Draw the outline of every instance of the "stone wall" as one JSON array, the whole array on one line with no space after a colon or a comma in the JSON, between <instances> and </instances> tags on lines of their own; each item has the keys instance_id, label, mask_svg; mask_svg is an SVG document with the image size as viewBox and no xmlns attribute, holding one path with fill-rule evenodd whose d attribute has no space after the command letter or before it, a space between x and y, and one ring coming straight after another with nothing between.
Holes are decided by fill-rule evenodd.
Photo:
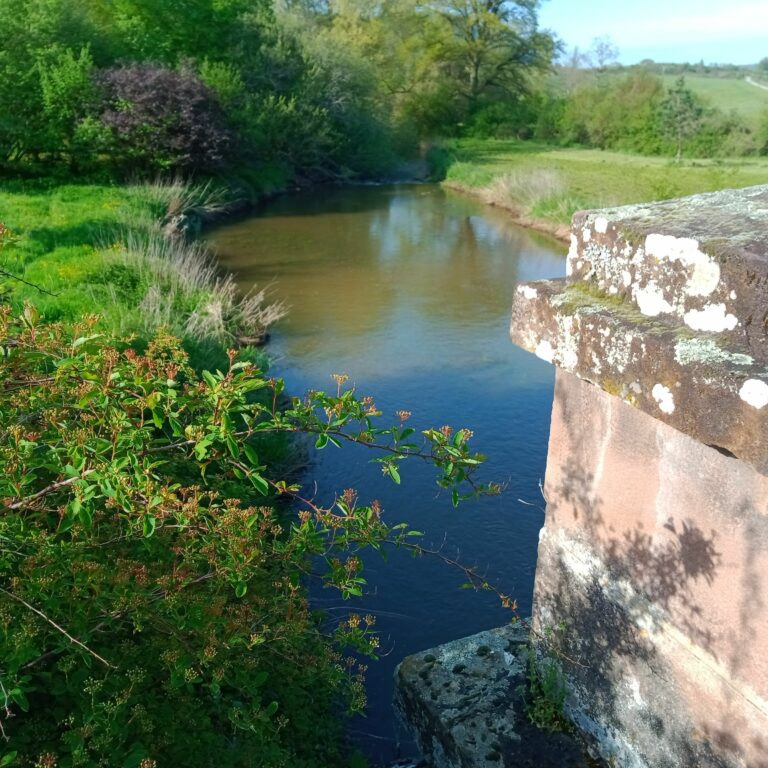
<instances>
[{"instance_id":1,"label":"stone wall","mask_svg":"<svg viewBox=\"0 0 768 768\"><path fill-rule=\"evenodd\" d=\"M569 714L606 758L622 768L733 766L768 768L768 185L655 204L576 214L565 280L520 285L513 311L512 340L558 367L545 488L547 515L540 541L533 619L540 630L553 628L564 653L570 685Z\"/></svg>"}]
</instances>

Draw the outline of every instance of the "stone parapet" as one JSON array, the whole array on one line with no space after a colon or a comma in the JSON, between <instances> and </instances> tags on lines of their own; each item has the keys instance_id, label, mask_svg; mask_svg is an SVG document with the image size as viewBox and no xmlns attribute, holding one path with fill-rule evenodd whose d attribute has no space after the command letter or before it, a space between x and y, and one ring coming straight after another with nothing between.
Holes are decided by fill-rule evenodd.
<instances>
[{"instance_id":1,"label":"stone parapet","mask_svg":"<svg viewBox=\"0 0 768 768\"><path fill-rule=\"evenodd\" d=\"M765 616L768 600L768 186L575 215L565 279L519 285L514 303L511 333L514 342L558 367L544 492L548 507L539 546L533 613L535 628L566 627L558 638L569 683L568 713L603 757L624 768L765 768L768 764L768 637Z\"/></svg>"},{"instance_id":2,"label":"stone parapet","mask_svg":"<svg viewBox=\"0 0 768 768\"><path fill-rule=\"evenodd\" d=\"M510 332L515 343L706 444L750 463L761 473L768 473L768 185L744 190L731 190L679 200L575 215L565 280L541 281L518 286Z\"/></svg>"}]
</instances>

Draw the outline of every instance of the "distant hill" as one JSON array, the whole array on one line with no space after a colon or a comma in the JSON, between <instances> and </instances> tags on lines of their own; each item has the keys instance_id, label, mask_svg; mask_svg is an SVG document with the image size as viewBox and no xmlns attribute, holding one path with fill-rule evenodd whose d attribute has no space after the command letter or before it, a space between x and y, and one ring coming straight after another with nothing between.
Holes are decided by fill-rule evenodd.
<instances>
[{"instance_id":1,"label":"distant hill","mask_svg":"<svg viewBox=\"0 0 768 768\"><path fill-rule=\"evenodd\" d=\"M768 91L747 82L744 76L734 77L711 76L694 74L684 74L687 87L714 106L727 113L735 109L741 116L745 124L752 129L756 127L761 113L768 108ZM664 74L662 78L666 87L673 86L679 75ZM756 82L764 83L754 72L749 75Z\"/></svg>"}]
</instances>

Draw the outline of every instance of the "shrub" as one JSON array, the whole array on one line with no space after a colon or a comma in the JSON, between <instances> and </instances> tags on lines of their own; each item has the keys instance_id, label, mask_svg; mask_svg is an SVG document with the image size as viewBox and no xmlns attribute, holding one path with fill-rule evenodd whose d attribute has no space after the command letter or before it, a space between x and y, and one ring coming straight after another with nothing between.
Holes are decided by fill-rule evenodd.
<instances>
[{"instance_id":1,"label":"shrub","mask_svg":"<svg viewBox=\"0 0 768 768\"><path fill-rule=\"evenodd\" d=\"M384 523L377 503L361 504L351 489L326 508L306 501L297 514L280 510L279 497L295 496L298 489L269 470L262 461L266 439L277 434L309 433L318 449L347 440L379 448L382 470L398 483L400 462L417 454L437 465L439 485L452 489L454 501L482 458L469 453L469 431L426 430L424 450L409 442L414 431L404 425L377 428L375 404L344 388L345 377L337 376L337 394L313 393L278 410L283 385L230 353L228 370L195 375L176 340L161 333L142 354L95 333L95 317L72 327L41 324L29 305L19 321L0 309L0 343L4 356L0 388L0 630L0 734L8 740L0 754L0 765L97 766L324 766L340 763L338 713L364 706L360 666L345 649L374 654L373 619L351 616L328 635L308 604L303 578L311 571L343 596L360 594L364 584L359 549L407 543L408 529Z\"/></svg>"},{"instance_id":2,"label":"shrub","mask_svg":"<svg viewBox=\"0 0 768 768\"><path fill-rule=\"evenodd\" d=\"M109 69L100 75L99 82L105 92L105 104L100 119L112 132L117 165L122 168L149 173L161 171L212 171L223 165L231 144L231 137L225 127L218 103L214 94L188 66L175 70L145 64L136 64Z\"/></svg>"}]
</instances>

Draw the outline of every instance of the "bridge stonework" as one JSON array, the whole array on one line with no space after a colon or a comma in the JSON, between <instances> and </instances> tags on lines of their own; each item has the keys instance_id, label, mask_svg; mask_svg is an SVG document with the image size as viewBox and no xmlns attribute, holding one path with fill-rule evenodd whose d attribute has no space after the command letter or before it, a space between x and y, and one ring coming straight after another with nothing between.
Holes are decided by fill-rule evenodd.
<instances>
[{"instance_id":1,"label":"bridge stonework","mask_svg":"<svg viewBox=\"0 0 768 768\"><path fill-rule=\"evenodd\" d=\"M547 512L540 539L534 602L534 626L560 646L569 687L567 713L605 760L622 768L768 768L768 185L657 203L575 214L565 280L541 281L518 286L511 325L512 340L557 367L545 489Z\"/></svg>"}]
</instances>

